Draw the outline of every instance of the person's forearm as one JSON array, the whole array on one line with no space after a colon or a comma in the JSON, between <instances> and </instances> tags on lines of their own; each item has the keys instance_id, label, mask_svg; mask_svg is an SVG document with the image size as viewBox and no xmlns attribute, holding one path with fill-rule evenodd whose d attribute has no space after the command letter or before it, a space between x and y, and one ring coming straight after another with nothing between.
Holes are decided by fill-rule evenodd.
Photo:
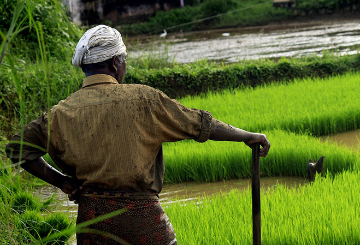
<instances>
[{"instance_id":1,"label":"person's forearm","mask_svg":"<svg viewBox=\"0 0 360 245\"><path fill-rule=\"evenodd\" d=\"M50 165L41 157L31 161L26 160L25 163L21 164L21 167L25 169L26 171L39 178L50 184L55 186L61 189L63 185L64 179L67 178L66 176L54 168Z\"/></svg>"},{"instance_id":2,"label":"person's forearm","mask_svg":"<svg viewBox=\"0 0 360 245\"><path fill-rule=\"evenodd\" d=\"M241 129L235 127L225 123L213 118L211 122L211 127L210 140L221 141L228 141L247 142L251 137L251 133Z\"/></svg>"},{"instance_id":3,"label":"person's forearm","mask_svg":"<svg viewBox=\"0 0 360 245\"><path fill-rule=\"evenodd\" d=\"M258 133L249 132L235 127L228 124L222 122L216 119L212 118L211 125L211 130L209 139L217 141L230 141L243 142L250 147L255 143L260 143L262 147L260 150L260 156L266 157L270 148L270 143L266 136L266 135Z\"/></svg>"}]
</instances>

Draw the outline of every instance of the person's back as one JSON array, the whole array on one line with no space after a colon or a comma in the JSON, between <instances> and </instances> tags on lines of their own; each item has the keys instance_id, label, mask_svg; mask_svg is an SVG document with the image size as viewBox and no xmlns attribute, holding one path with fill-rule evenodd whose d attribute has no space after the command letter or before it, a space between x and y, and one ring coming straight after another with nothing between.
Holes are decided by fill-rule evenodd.
<instances>
[{"instance_id":1,"label":"person's back","mask_svg":"<svg viewBox=\"0 0 360 245\"><path fill-rule=\"evenodd\" d=\"M164 171L162 159L157 159L157 155L161 152L161 143L194 138L200 133L200 121L202 112L198 110L189 110L176 101L170 99L160 91L144 85L128 84L118 84L115 79L107 75L95 75L87 77L84 81L83 88L62 101L51 109L51 146L56 146L57 150L50 151L68 165L76 169L76 177L83 182L83 186L94 185L104 188L130 191L159 193L161 190Z\"/></svg>"},{"instance_id":2,"label":"person's back","mask_svg":"<svg viewBox=\"0 0 360 245\"><path fill-rule=\"evenodd\" d=\"M126 210L121 214L88 227L98 232L77 233L77 244L119 244L115 241L126 241L132 244L177 244L174 229L160 204L159 197L163 182L164 170L162 143L188 139L204 142L208 140L244 142L248 145L259 142L263 147L259 154L265 158L271 146L265 135L246 131L214 119L210 113L202 110L187 108L177 101L169 98L159 90L143 85L130 85L122 84L126 71L126 48L118 31L110 27L100 25L87 31L80 40L75 50L73 65L81 67L86 76L82 88L52 108L49 118L46 113L26 126L23 131L13 137L6 150L8 157L15 163L21 162L21 166L30 173L59 188L79 204L77 224L90 220L117 210ZM45 153L49 154L56 164L67 176L52 168L42 157ZM23 145L17 142L21 140L28 143Z\"/></svg>"}]
</instances>

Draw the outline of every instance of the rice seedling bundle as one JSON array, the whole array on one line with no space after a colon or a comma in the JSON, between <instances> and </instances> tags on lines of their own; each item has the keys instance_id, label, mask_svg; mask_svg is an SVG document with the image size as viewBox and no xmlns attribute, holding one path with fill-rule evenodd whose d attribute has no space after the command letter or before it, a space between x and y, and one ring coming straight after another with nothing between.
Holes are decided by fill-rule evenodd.
<instances>
[{"instance_id":1,"label":"rice seedling bundle","mask_svg":"<svg viewBox=\"0 0 360 245\"><path fill-rule=\"evenodd\" d=\"M319 178L312 184L291 188L280 185L275 186L261 193L262 225L262 243L268 244L360 244L360 236L358 229L360 222L359 212L360 208L360 176L358 171L350 173L346 171L333 177L329 175L325 178ZM251 194L249 190L243 193L235 189L229 193L216 196L199 198L197 202L176 202L164 207L175 229L179 243L184 244L252 244Z\"/></svg>"}]
</instances>

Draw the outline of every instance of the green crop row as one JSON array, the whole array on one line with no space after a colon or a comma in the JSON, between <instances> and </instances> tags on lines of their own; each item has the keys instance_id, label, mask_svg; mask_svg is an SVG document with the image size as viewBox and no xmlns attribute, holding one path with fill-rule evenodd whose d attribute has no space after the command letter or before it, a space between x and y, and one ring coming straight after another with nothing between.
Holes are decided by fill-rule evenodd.
<instances>
[{"instance_id":1,"label":"green crop row","mask_svg":"<svg viewBox=\"0 0 360 245\"><path fill-rule=\"evenodd\" d=\"M296 78L315 77L324 77L347 72L360 70L360 55L346 56L339 56L328 54L321 58L319 57L312 57L300 59L282 59L278 61L265 60L249 61L245 61L233 64L218 65L204 61L197 62L192 64L179 65L173 68L168 68L151 70L132 68L130 62L128 72L125 78L125 83L130 83L145 84L160 89L171 97L178 98L188 95L197 95L213 91L217 91L225 89L233 89L239 87L257 86L278 81L290 81Z\"/></svg>"},{"instance_id":2,"label":"green crop row","mask_svg":"<svg viewBox=\"0 0 360 245\"><path fill-rule=\"evenodd\" d=\"M360 223L359 209L360 205L360 175L358 171L352 172L346 171L333 177L319 178L312 184L291 188L281 185L276 185L266 190L262 190L261 197L261 227L262 243L271 245L280 244L304 245L313 244L360 244L360 238L358 230ZM182 244L252 244L252 225L251 194L250 190L243 193L235 189L229 193L211 197L203 197L194 202L181 201L165 206L165 211L169 217L174 227L178 242Z\"/></svg>"},{"instance_id":3,"label":"green crop row","mask_svg":"<svg viewBox=\"0 0 360 245\"><path fill-rule=\"evenodd\" d=\"M336 173L346 169L357 169L359 155L350 150L329 144L325 144L313 136L326 135L360 128L360 111L358 107L360 100L358 93L358 85L360 81L359 73L334 77L327 79L307 79L289 84L276 84L253 89L226 91L219 93L209 94L203 97L188 97L180 100L183 104L191 108L198 108L210 111L215 118L240 128L254 132L267 133L272 146L269 155L263 160L262 176L306 176L308 158L318 159L322 155L326 155L325 166L331 173ZM213 181L245 177L250 177L251 150L243 144L228 142L216 142L212 141L201 144L191 141L177 142L164 145L164 153L166 168L166 182L201 181Z\"/></svg>"},{"instance_id":4,"label":"green crop row","mask_svg":"<svg viewBox=\"0 0 360 245\"><path fill-rule=\"evenodd\" d=\"M172 65L172 68L154 69L143 69L144 64L139 64L139 59L130 59L128 63L128 71L124 83L130 83L145 84L161 90L173 98L179 98L189 95L195 95L204 94L210 91L219 91L225 89L230 89L252 87L282 81L291 81L297 78L314 77L324 77L354 71L360 71L360 55L342 56L327 54L323 57L312 57L297 59L282 59L278 61L265 60L251 61L244 61L234 64L218 65L204 60L189 64L177 65ZM84 77L81 69L73 67L70 60L71 56L63 60L52 58L48 64L44 66L41 62L25 64L19 63L15 64L15 68L20 69L17 74L23 93L25 116L27 122L35 118L47 104L53 105L66 97L80 88ZM13 76L12 69L2 66L0 81L0 105L5 117L18 117L20 102ZM50 84L50 96L47 92L47 82L43 75L45 70L49 70L48 77Z\"/></svg>"},{"instance_id":5,"label":"green crop row","mask_svg":"<svg viewBox=\"0 0 360 245\"><path fill-rule=\"evenodd\" d=\"M201 144L190 141L183 142L164 144L164 159L166 172L164 181L167 183L177 183L189 181L206 182L211 182L229 179L235 179L251 177L251 149L243 143L229 142L221 142L209 141ZM261 159L261 176L299 176L307 178L307 166L310 158L316 160L322 156L325 156L324 165L324 170L334 174L347 170L358 170L360 162L360 154L346 148L340 147L335 144L323 142L317 138L305 135L299 135L279 130L272 131L264 131L271 143L271 148L267 157Z\"/></svg>"},{"instance_id":6,"label":"green crop row","mask_svg":"<svg viewBox=\"0 0 360 245\"><path fill-rule=\"evenodd\" d=\"M360 81L360 73L346 73L348 74L335 76L328 78L315 78L297 79L291 83L280 83L262 86L256 88L238 89L231 91L226 90L219 93L209 93L201 97L193 97L189 96L179 100L185 105L190 108L198 108L209 111L216 118L238 127L251 131L259 131L276 129L280 129L302 134L307 133L316 136L328 135L360 128L360 98L358 95L358 88Z\"/></svg>"}]
</instances>

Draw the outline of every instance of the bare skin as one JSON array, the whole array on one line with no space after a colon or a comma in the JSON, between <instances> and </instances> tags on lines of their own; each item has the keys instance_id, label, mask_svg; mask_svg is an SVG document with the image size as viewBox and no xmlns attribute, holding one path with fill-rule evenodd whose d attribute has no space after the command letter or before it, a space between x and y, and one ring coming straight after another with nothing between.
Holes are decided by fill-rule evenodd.
<instances>
[{"instance_id":1,"label":"bare skin","mask_svg":"<svg viewBox=\"0 0 360 245\"><path fill-rule=\"evenodd\" d=\"M65 175L60 172L47 163L42 157L36 159L31 161L25 161L25 163L21 164L21 167L25 169L26 171L50 184L60 188L63 192L67 194L70 201L75 201L79 193L83 188L80 181L74 178Z\"/></svg>"},{"instance_id":2,"label":"bare skin","mask_svg":"<svg viewBox=\"0 0 360 245\"><path fill-rule=\"evenodd\" d=\"M77 203L77 200L83 188L81 182L75 178L70 177L63 174L52 167L41 157L36 159L31 161L24 161L26 162L20 165L28 172L52 185L53 185L59 188L68 195L69 200ZM264 134L248 132L220 121L216 119L212 119L211 124L210 140L221 141L230 141L243 142L247 145L250 146L255 143L260 143L262 147L260 151L260 156L266 157L270 148L270 143ZM115 78L120 85L122 83L126 73L126 62L120 62L118 58L113 57L110 63L107 67L89 72L84 74L87 76L98 74L106 74Z\"/></svg>"},{"instance_id":3,"label":"bare skin","mask_svg":"<svg viewBox=\"0 0 360 245\"><path fill-rule=\"evenodd\" d=\"M262 147L260 150L260 156L265 158L268 153L270 148L270 143L266 136L266 135L258 133L254 133L243 130L230 125L213 118L211 122L211 129L210 140L219 141L230 141L243 142L250 147L255 143L260 143Z\"/></svg>"}]
</instances>

